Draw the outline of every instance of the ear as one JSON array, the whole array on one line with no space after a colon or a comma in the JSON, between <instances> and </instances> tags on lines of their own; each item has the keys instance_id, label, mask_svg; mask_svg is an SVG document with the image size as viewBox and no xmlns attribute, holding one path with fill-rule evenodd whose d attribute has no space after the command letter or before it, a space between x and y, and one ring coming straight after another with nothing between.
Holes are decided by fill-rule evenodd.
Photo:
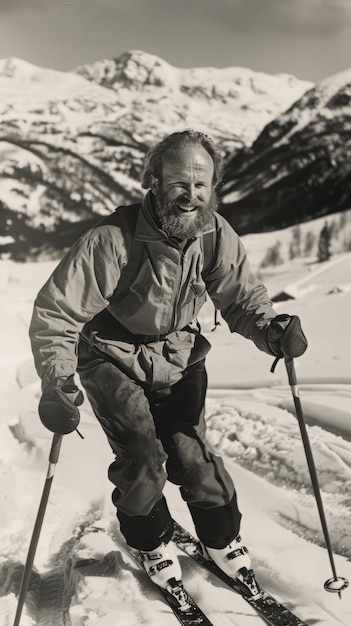
<instances>
[{"instance_id":1,"label":"ear","mask_svg":"<svg viewBox=\"0 0 351 626\"><path fill-rule=\"evenodd\" d=\"M159 179L151 175L150 178L150 188L153 194L156 196L159 188Z\"/></svg>"}]
</instances>

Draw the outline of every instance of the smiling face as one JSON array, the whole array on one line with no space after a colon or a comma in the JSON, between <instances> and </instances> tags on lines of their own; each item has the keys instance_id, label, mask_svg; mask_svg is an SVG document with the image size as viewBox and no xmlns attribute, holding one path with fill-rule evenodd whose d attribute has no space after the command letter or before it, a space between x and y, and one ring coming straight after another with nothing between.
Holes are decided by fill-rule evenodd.
<instances>
[{"instance_id":1,"label":"smiling face","mask_svg":"<svg viewBox=\"0 0 351 626\"><path fill-rule=\"evenodd\" d=\"M211 225L213 213L217 208L217 200L213 185L214 166L212 158L202 146L194 144L180 149L168 155L164 161L161 180L154 178L150 187L156 198L156 211L162 226L169 236L177 237L182 240L197 236Z\"/></svg>"}]
</instances>

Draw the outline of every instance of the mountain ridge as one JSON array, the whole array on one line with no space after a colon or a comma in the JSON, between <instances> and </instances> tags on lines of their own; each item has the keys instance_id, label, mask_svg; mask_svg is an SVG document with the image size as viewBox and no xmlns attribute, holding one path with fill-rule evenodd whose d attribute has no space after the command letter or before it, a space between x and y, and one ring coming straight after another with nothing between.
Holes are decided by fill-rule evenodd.
<instances>
[{"instance_id":1,"label":"mountain ridge","mask_svg":"<svg viewBox=\"0 0 351 626\"><path fill-rule=\"evenodd\" d=\"M299 169L287 165L297 151L301 171L301 161L309 148L310 136L304 137L305 148L294 143L298 127L305 120L318 118L313 100L318 92L318 86L288 74L270 75L244 68L175 68L163 59L139 50L129 50L115 59L105 59L64 72L41 68L17 58L0 60L0 84L3 96L0 106L0 149L3 158L0 167L0 226L7 243L0 248L0 253L34 255L43 252L61 254L64 246L83 229L119 205L141 200L140 176L146 151L154 143L171 132L192 127L207 133L219 144L226 161L225 179L220 194L220 210L240 233L282 227L299 219L311 219L319 214L317 203L294 215L287 199L287 189L306 186L309 177L305 170L303 182L299 177ZM322 94L348 101L348 75L344 72L321 83ZM339 105L327 114L323 113L324 125L335 128L340 109ZM267 189L280 180L285 182L279 197L267 195ZM324 149L316 146L315 154ZM285 157L279 160L281 151Z\"/></svg>"},{"instance_id":2,"label":"mountain ridge","mask_svg":"<svg viewBox=\"0 0 351 626\"><path fill-rule=\"evenodd\" d=\"M267 124L252 144L233 155L227 160L221 196L223 214L242 234L264 230L274 230L278 224L280 228L349 209L351 205L351 193L350 189L351 175L350 157L351 147L351 68L322 81L309 90L289 108Z\"/></svg>"}]
</instances>

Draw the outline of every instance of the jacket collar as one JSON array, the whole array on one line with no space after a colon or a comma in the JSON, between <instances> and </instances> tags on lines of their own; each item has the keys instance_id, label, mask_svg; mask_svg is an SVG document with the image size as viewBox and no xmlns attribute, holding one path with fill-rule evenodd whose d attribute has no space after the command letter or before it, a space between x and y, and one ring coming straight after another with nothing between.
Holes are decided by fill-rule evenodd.
<instances>
[{"instance_id":1,"label":"jacket collar","mask_svg":"<svg viewBox=\"0 0 351 626\"><path fill-rule=\"evenodd\" d=\"M145 196L141 204L141 209L139 212L135 234L135 239L141 241L147 242L156 241L168 240L169 238L167 234L158 224L153 206L154 202L154 196L150 190ZM215 222L213 219L213 225L201 234L201 236L209 232L213 232L215 229Z\"/></svg>"}]
</instances>

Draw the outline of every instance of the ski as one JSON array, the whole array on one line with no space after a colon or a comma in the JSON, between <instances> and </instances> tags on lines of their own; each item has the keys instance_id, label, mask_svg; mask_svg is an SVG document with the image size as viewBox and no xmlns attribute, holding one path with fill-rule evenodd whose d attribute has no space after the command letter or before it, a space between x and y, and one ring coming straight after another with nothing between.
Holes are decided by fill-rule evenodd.
<instances>
[{"instance_id":1,"label":"ski","mask_svg":"<svg viewBox=\"0 0 351 626\"><path fill-rule=\"evenodd\" d=\"M173 579L169 581L168 589L164 589L158 586L157 586L178 620L183 626L214 626L208 618L202 611L195 601L186 590L182 582Z\"/></svg>"},{"instance_id":2,"label":"ski","mask_svg":"<svg viewBox=\"0 0 351 626\"><path fill-rule=\"evenodd\" d=\"M169 585L167 589L162 588L153 582L153 587L157 590L170 607L174 615L183 626L214 626L209 619L203 612L192 597L186 590L182 581L176 581L174 578L169 581ZM79 571L84 575L103 576L115 575L116 570L116 562L112 559L105 558L101 560L93 558L78 559L73 568ZM121 556L117 567L124 568L125 564ZM140 560L132 555L133 560L140 567Z\"/></svg>"},{"instance_id":3,"label":"ski","mask_svg":"<svg viewBox=\"0 0 351 626\"><path fill-rule=\"evenodd\" d=\"M307 626L305 622L300 619L287 608L262 588L258 584L252 572L246 570L246 576L241 579L235 579L230 577L217 567L213 560L203 555L199 546L199 542L194 536L175 521L174 524L174 532L172 540L179 548L198 563L214 574L251 605L258 614L265 622L268 626Z\"/></svg>"}]
</instances>

